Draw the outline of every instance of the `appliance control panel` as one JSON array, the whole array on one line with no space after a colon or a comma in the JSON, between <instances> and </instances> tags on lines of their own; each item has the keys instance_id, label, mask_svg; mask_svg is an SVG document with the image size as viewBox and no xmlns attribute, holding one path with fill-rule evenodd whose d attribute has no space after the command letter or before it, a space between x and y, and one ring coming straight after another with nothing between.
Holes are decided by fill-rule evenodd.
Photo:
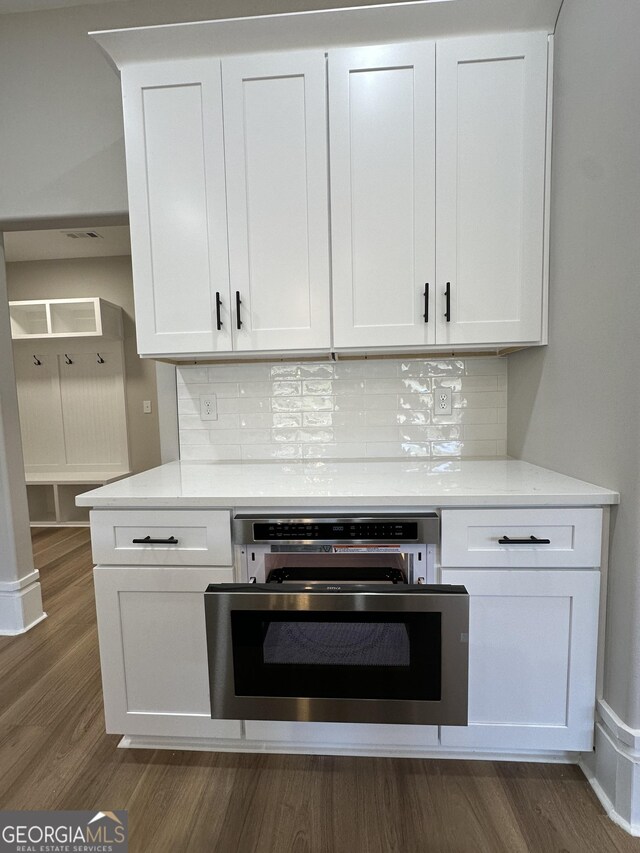
<instances>
[{"instance_id":1,"label":"appliance control panel","mask_svg":"<svg viewBox=\"0 0 640 853\"><path fill-rule=\"evenodd\" d=\"M360 542L365 541L418 541L418 524L414 521L391 520L391 521L373 519L364 521L325 521L315 520L272 522L254 522L253 527L254 541L302 540L325 541L330 542L351 540Z\"/></svg>"}]
</instances>

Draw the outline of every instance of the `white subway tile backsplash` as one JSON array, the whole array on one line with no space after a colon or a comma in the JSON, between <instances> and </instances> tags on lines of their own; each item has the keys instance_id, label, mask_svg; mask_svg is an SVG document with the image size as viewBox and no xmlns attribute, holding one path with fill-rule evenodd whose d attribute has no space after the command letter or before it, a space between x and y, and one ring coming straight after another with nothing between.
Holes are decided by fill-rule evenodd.
<instances>
[{"instance_id":1,"label":"white subway tile backsplash","mask_svg":"<svg viewBox=\"0 0 640 853\"><path fill-rule=\"evenodd\" d=\"M292 428L296 428L302 426L303 420L303 416L301 412L283 413L279 413L275 412L271 415L273 428L279 429Z\"/></svg>"},{"instance_id":2,"label":"white subway tile backsplash","mask_svg":"<svg viewBox=\"0 0 640 853\"><path fill-rule=\"evenodd\" d=\"M311 380L304 380L302 383L302 390L297 392L307 395L331 395L333 383L331 379L313 379Z\"/></svg>"},{"instance_id":3,"label":"white subway tile backsplash","mask_svg":"<svg viewBox=\"0 0 640 853\"><path fill-rule=\"evenodd\" d=\"M253 461L302 459L302 447L298 444L266 444L264 445L241 445L242 460Z\"/></svg>"},{"instance_id":4,"label":"white subway tile backsplash","mask_svg":"<svg viewBox=\"0 0 640 853\"><path fill-rule=\"evenodd\" d=\"M184 415L191 415L189 414L199 415L200 407L198 398L178 398L178 413Z\"/></svg>"},{"instance_id":5,"label":"white subway tile backsplash","mask_svg":"<svg viewBox=\"0 0 640 853\"><path fill-rule=\"evenodd\" d=\"M465 361L456 359L449 359L447 360L426 360L400 361L398 369L398 374L402 377L437 377L459 375L465 374Z\"/></svg>"},{"instance_id":6,"label":"white subway tile backsplash","mask_svg":"<svg viewBox=\"0 0 640 853\"><path fill-rule=\"evenodd\" d=\"M218 400L218 413L243 413L269 411L271 410L271 398L248 397L224 398Z\"/></svg>"},{"instance_id":7,"label":"white subway tile backsplash","mask_svg":"<svg viewBox=\"0 0 640 853\"><path fill-rule=\"evenodd\" d=\"M206 429L186 429L181 432L180 440L182 445L206 445L210 444L210 430Z\"/></svg>"},{"instance_id":8,"label":"white subway tile backsplash","mask_svg":"<svg viewBox=\"0 0 640 853\"><path fill-rule=\"evenodd\" d=\"M205 384L209 382L209 370L205 367L178 367L176 371L178 385L191 384Z\"/></svg>"},{"instance_id":9,"label":"white subway tile backsplash","mask_svg":"<svg viewBox=\"0 0 640 853\"><path fill-rule=\"evenodd\" d=\"M235 418L239 421L238 425L244 429L270 429L274 425L273 420L274 416L269 412L251 412L242 414L230 415L225 415L226 418Z\"/></svg>"},{"instance_id":10,"label":"white subway tile backsplash","mask_svg":"<svg viewBox=\"0 0 640 853\"><path fill-rule=\"evenodd\" d=\"M458 439L462 438L462 427L455 425L433 425L431 426L419 426L399 427L398 432L401 441L415 442L436 441Z\"/></svg>"},{"instance_id":11,"label":"white subway tile backsplash","mask_svg":"<svg viewBox=\"0 0 640 853\"><path fill-rule=\"evenodd\" d=\"M234 394L224 394L223 396L265 397L274 395L274 390L275 386L283 383L277 383L254 381L242 381L237 384L237 392Z\"/></svg>"},{"instance_id":12,"label":"white subway tile backsplash","mask_svg":"<svg viewBox=\"0 0 640 853\"><path fill-rule=\"evenodd\" d=\"M209 382L228 382L235 381L244 382L271 381L271 368L269 364L239 364L237 365L221 365L211 366L208 368Z\"/></svg>"},{"instance_id":13,"label":"white subway tile backsplash","mask_svg":"<svg viewBox=\"0 0 640 853\"><path fill-rule=\"evenodd\" d=\"M365 449L360 443L340 443L333 442L324 444L309 444L302 446L303 458L308 459L361 459L365 457Z\"/></svg>"},{"instance_id":14,"label":"white subway tile backsplash","mask_svg":"<svg viewBox=\"0 0 640 853\"><path fill-rule=\"evenodd\" d=\"M334 425L334 418L336 417L333 413L327 412L304 412L302 415L302 422L305 427L325 427Z\"/></svg>"},{"instance_id":15,"label":"white subway tile backsplash","mask_svg":"<svg viewBox=\"0 0 640 853\"><path fill-rule=\"evenodd\" d=\"M493 456L506 454L506 360L496 357L472 357L465 359L363 359L335 362L265 363L204 366L184 366L177 369L178 412L182 458L197 460L289 460L428 457L448 459L465 456ZM452 415L438 416L433 411L433 390L441 385L452 388ZM199 396L213 394L217 396L218 420L201 421Z\"/></svg>"},{"instance_id":16,"label":"white subway tile backsplash","mask_svg":"<svg viewBox=\"0 0 640 853\"><path fill-rule=\"evenodd\" d=\"M340 380L334 380L332 383L332 393L336 396L349 396L363 394L365 391L365 381L357 379L344 379Z\"/></svg>"},{"instance_id":17,"label":"white subway tile backsplash","mask_svg":"<svg viewBox=\"0 0 640 853\"><path fill-rule=\"evenodd\" d=\"M398 401L398 408L408 410L432 410L433 404L433 396L426 394L416 394L412 395L406 394L400 394Z\"/></svg>"},{"instance_id":18,"label":"white subway tile backsplash","mask_svg":"<svg viewBox=\"0 0 640 853\"><path fill-rule=\"evenodd\" d=\"M380 411L397 410L398 406L398 395L387 395L373 394L369 396L363 395L364 409L366 411Z\"/></svg>"},{"instance_id":19,"label":"white subway tile backsplash","mask_svg":"<svg viewBox=\"0 0 640 853\"><path fill-rule=\"evenodd\" d=\"M505 358L487 357L474 357L466 360L465 375L471 375L486 374L507 375L507 362Z\"/></svg>"},{"instance_id":20,"label":"white subway tile backsplash","mask_svg":"<svg viewBox=\"0 0 640 853\"><path fill-rule=\"evenodd\" d=\"M390 394L397 394L406 390L406 386L404 381L396 377L391 379L365 379L365 392L367 395Z\"/></svg>"},{"instance_id":21,"label":"white subway tile backsplash","mask_svg":"<svg viewBox=\"0 0 640 853\"><path fill-rule=\"evenodd\" d=\"M490 424L466 424L463 428L463 435L466 440L471 440L506 439L507 435L506 428L506 424L488 423Z\"/></svg>"},{"instance_id":22,"label":"white subway tile backsplash","mask_svg":"<svg viewBox=\"0 0 640 853\"><path fill-rule=\"evenodd\" d=\"M299 381L273 381L270 388L260 392L269 394L270 389L271 396L300 396L302 383Z\"/></svg>"},{"instance_id":23,"label":"white subway tile backsplash","mask_svg":"<svg viewBox=\"0 0 640 853\"><path fill-rule=\"evenodd\" d=\"M183 460L192 461L239 461L241 458L241 445L237 444L229 445L220 445L210 444L208 445L181 445L180 453Z\"/></svg>"}]
</instances>

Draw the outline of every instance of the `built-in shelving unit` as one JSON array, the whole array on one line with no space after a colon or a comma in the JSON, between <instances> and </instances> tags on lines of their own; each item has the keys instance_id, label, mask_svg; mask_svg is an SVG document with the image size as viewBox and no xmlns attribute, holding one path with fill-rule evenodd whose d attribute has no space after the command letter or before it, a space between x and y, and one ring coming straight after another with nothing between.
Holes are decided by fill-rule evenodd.
<instances>
[{"instance_id":1,"label":"built-in shelving unit","mask_svg":"<svg viewBox=\"0 0 640 853\"><path fill-rule=\"evenodd\" d=\"M76 496L126 476L129 471L114 471L112 472L98 472L76 473L55 472L51 475L27 473L26 478L30 521L32 527L49 526L89 526L89 508L76 506L75 501Z\"/></svg>"},{"instance_id":2,"label":"built-in shelving unit","mask_svg":"<svg viewBox=\"0 0 640 853\"><path fill-rule=\"evenodd\" d=\"M9 303L29 511L32 526L88 526L89 511L75 505L76 496L127 475L130 471L126 408L122 312L120 307L98 297L19 301Z\"/></svg>"},{"instance_id":3,"label":"built-in shelving unit","mask_svg":"<svg viewBox=\"0 0 640 853\"><path fill-rule=\"evenodd\" d=\"M121 308L98 297L86 298L18 301L9 302L12 336L13 340L23 340L46 339L66 337L102 337L112 339L122 338L122 315Z\"/></svg>"}]
</instances>

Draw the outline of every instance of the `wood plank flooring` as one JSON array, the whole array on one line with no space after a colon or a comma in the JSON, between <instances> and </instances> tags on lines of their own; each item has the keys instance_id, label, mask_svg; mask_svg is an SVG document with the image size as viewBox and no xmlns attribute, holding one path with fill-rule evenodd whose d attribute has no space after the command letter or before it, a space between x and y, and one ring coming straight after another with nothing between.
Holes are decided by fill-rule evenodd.
<instances>
[{"instance_id":1,"label":"wood plank flooring","mask_svg":"<svg viewBox=\"0 0 640 853\"><path fill-rule=\"evenodd\" d=\"M579 770L572 766L513 763L299 756L244 755L115 749L119 738L104 734L88 530L67 528L34 530L34 556L41 575L47 620L22 637L0 639L0 809L129 809L130 850L139 853L358 853L632 853L640 853L640 839L632 839L608 819Z\"/></svg>"}]
</instances>

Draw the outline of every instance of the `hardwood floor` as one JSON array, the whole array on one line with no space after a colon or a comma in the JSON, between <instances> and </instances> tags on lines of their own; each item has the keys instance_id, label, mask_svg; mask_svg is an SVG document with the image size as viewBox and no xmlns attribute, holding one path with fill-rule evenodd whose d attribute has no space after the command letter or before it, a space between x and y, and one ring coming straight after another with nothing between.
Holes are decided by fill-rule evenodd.
<instances>
[{"instance_id":1,"label":"hardwood floor","mask_svg":"<svg viewBox=\"0 0 640 853\"><path fill-rule=\"evenodd\" d=\"M33 534L35 561L40 571L48 619L21 638L0 638L0 809L129 809L130 849L136 853L412 853L594 853L640 851L640 839L632 839L609 820L579 770L572 766L513 763L299 756L244 755L115 749L119 738L104 734L88 530L84 529L38 529Z\"/></svg>"}]
</instances>

